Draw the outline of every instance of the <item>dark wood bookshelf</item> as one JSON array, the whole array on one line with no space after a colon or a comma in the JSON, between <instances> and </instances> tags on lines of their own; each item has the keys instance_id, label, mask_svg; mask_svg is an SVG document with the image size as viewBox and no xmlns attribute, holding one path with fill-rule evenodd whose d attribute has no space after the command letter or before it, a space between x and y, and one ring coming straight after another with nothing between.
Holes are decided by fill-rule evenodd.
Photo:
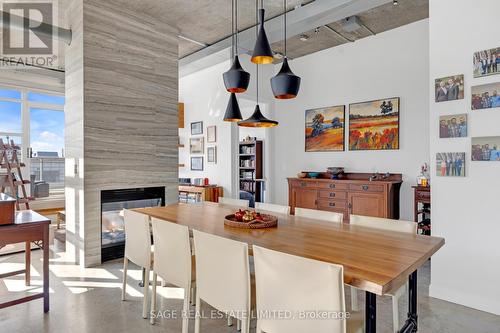
<instances>
[{"instance_id":1,"label":"dark wood bookshelf","mask_svg":"<svg viewBox=\"0 0 500 333\"><path fill-rule=\"evenodd\" d=\"M239 166L239 187L241 191L245 191L250 193L253 195L256 202L261 202L262 198L262 182L259 180L263 178L263 164L262 159L263 143L260 139L256 141L241 141L239 144L239 156L238 160Z\"/></svg>"}]
</instances>

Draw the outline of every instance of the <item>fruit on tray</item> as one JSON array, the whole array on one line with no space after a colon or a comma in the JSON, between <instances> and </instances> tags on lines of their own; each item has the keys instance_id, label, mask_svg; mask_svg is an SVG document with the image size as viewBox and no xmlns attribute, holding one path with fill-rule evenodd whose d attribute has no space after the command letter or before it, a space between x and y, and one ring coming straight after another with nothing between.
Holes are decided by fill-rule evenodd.
<instances>
[{"instance_id":1,"label":"fruit on tray","mask_svg":"<svg viewBox=\"0 0 500 333\"><path fill-rule=\"evenodd\" d=\"M254 221L264 221L264 217L259 213L254 211L246 210L244 211L240 209L239 211L234 214L235 219L240 222L246 222L246 223Z\"/></svg>"}]
</instances>

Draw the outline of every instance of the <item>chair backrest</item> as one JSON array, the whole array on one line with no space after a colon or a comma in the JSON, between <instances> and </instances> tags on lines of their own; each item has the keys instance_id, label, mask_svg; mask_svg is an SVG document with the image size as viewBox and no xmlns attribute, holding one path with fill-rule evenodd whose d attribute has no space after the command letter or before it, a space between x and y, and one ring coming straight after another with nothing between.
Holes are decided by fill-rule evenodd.
<instances>
[{"instance_id":1,"label":"chair backrest","mask_svg":"<svg viewBox=\"0 0 500 333\"><path fill-rule=\"evenodd\" d=\"M240 199L236 199L225 197L219 197L219 198L218 202L221 204L234 206L244 208L248 208L249 206L249 201L247 200Z\"/></svg>"},{"instance_id":2,"label":"chair backrest","mask_svg":"<svg viewBox=\"0 0 500 333\"><path fill-rule=\"evenodd\" d=\"M308 218L321 220L330 222L341 223L343 222L343 214L341 213L326 211L317 210L302 208L297 208L299 207L295 208L295 216L305 217Z\"/></svg>"},{"instance_id":3,"label":"chair backrest","mask_svg":"<svg viewBox=\"0 0 500 333\"><path fill-rule=\"evenodd\" d=\"M345 313L345 304L343 270L342 266L304 258L253 246L256 281L256 300L258 319L258 326L262 332L277 333L285 332L289 333L318 332L344 333L346 329L346 320L333 318L323 319L314 318L306 319L284 319L277 316L273 317L273 310L275 315L282 311L291 311L292 316L302 312L311 312L311 314L327 313Z\"/></svg>"},{"instance_id":4,"label":"chair backrest","mask_svg":"<svg viewBox=\"0 0 500 333\"><path fill-rule=\"evenodd\" d=\"M285 206L274 204L257 202L255 204L255 209L257 210L261 210L278 213L281 214L286 214L288 215L290 211L290 207L289 206Z\"/></svg>"},{"instance_id":5,"label":"chair backrest","mask_svg":"<svg viewBox=\"0 0 500 333\"><path fill-rule=\"evenodd\" d=\"M189 231L188 227L155 218L152 218L152 223L154 246L154 271L167 282L185 289L190 289L192 263Z\"/></svg>"},{"instance_id":6,"label":"chair backrest","mask_svg":"<svg viewBox=\"0 0 500 333\"><path fill-rule=\"evenodd\" d=\"M234 317L240 316L250 309L250 275L248 251L248 244L193 230L195 254L196 256L196 282L197 294L201 299L220 311L227 312L235 311Z\"/></svg>"},{"instance_id":7,"label":"chair backrest","mask_svg":"<svg viewBox=\"0 0 500 333\"><path fill-rule=\"evenodd\" d=\"M362 226L376 229L416 234L418 225L414 222L410 221L398 220L384 218L364 216L358 215L350 215L350 224Z\"/></svg>"},{"instance_id":8,"label":"chair backrest","mask_svg":"<svg viewBox=\"0 0 500 333\"><path fill-rule=\"evenodd\" d=\"M142 267L148 267L151 263L151 234L149 222L149 216L130 210L125 210L124 213L125 239L125 256L134 263Z\"/></svg>"}]
</instances>

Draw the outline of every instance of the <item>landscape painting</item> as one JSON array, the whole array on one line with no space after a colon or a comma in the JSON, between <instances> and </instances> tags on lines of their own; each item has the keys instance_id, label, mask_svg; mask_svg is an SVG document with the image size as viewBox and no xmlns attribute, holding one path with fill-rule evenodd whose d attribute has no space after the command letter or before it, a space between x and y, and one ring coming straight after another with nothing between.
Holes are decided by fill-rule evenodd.
<instances>
[{"instance_id":1,"label":"landscape painting","mask_svg":"<svg viewBox=\"0 0 500 333\"><path fill-rule=\"evenodd\" d=\"M397 97L387 99L351 104L349 112L349 150L392 150L399 149L399 117L400 99Z\"/></svg>"},{"instance_id":2,"label":"landscape painting","mask_svg":"<svg viewBox=\"0 0 500 333\"><path fill-rule=\"evenodd\" d=\"M334 151L344 151L345 147L344 131L345 117L345 106L338 106L306 110L305 115L305 152L311 152Z\"/></svg>"},{"instance_id":3,"label":"landscape painting","mask_svg":"<svg viewBox=\"0 0 500 333\"><path fill-rule=\"evenodd\" d=\"M456 153L436 153L436 175L446 177L465 177L465 152L460 152Z\"/></svg>"}]
</instances>

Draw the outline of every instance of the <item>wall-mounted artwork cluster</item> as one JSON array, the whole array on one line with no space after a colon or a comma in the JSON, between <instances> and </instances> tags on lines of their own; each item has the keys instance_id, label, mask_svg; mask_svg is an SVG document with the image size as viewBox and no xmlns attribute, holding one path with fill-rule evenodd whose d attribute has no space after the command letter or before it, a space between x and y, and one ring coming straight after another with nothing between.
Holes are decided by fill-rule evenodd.
<instances>
[{"instance_id":1,"label":"wall-mounted artwork cluster","mask_svg":"<svg viewBox=\"0 0 500 333\"><path fill-rule=\"evenodd\" d=\"M349 150L355 151L360 150L390 150L399 149L399 119L400 99L397 97L372 101L350 104L349 109L349 131L348 138ZM305 113L305 152L345 151L345 105L307 110Z\"/></svg>"},{"instance_id":2,"label":"wall-mounted artwork cluster","mask_svg":"<svg viewBox=\"0 0 500 333\"><path fill-rule=\"evenodd\" d=\"M500 82L471 86L471 110L480 110L498 108L500 107ZM456 75L442 78L435 79L435 102L441 102L464 99L464 75ZM500 74L500 48L496 48L477 52L473 56L473 74L474 78L479 78L491 75ZM471 161L500 161L500 136L495 137L475 137L471 138ZM436 176L448 176L465 177L465 152L453 152L451 153L436 153ZM467 114L456 114L440 116L439 121L439 138L464 138L468 136L468 118Z\"/></svg>"},{"instance_id":3,"label":"wall-mounted artwork cluster","mask_svg":"<svg viewBox=\"0 0 500 333\"><path fill-rule=\"evenodd\" d=\"M217 142L217 136L216 125L212 126L207 126L206 129L207 155L207 164L217 164L217 147L213 144ZM205 138L202 136L195 137L190 137L190 155L204 155L205 151ZM191 171L204 171L204 156L191 156ZM203 122L191 122L191 135L203 135Z\"/></svg>"}]
</instances>

